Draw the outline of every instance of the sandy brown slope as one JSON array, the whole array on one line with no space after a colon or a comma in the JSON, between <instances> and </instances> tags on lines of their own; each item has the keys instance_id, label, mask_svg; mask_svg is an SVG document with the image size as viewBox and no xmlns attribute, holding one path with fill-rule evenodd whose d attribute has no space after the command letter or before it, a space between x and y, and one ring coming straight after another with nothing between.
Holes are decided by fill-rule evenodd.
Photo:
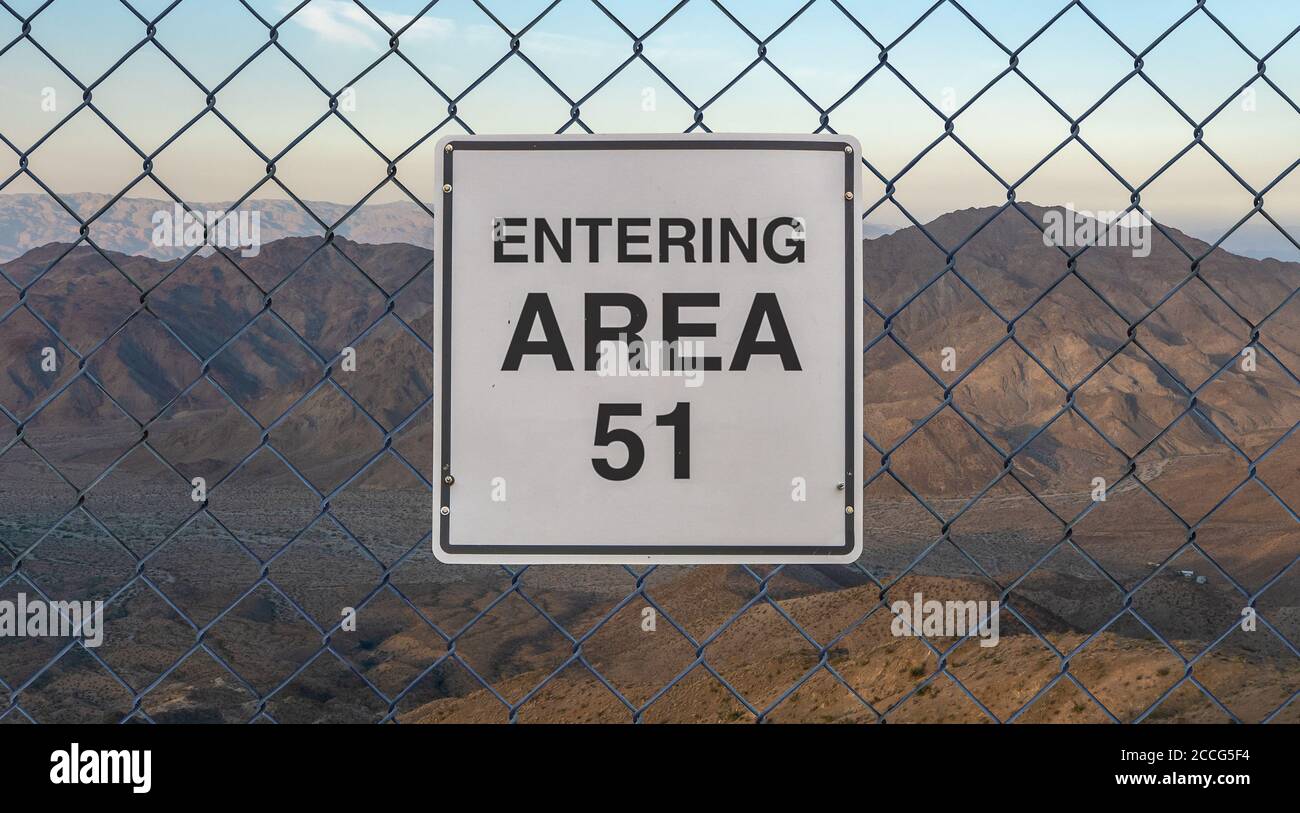
<instances>
[{"instance_id":1,"label":"sandy brown slope","mask_svg":"<svg viewBox=\"0 0 1300 813\"><path fill-rule=\"evenodd\" d=\"M823 669L782 700L782 696L818 664L817 652L769 605L754 606L707 647L706 661L759 710L781 701L768 717L775 722L872 722L878 716ZM661 621L657 632L642 632L639 611L620 614L583 648L587 661L634 704L644 703L670 683L677 683L646 710L644 720L666 722L735 722L755 719L720 683L699 666L678 680L679 673L693 661L691 648ZM832 645L828 662L860 697L895 722L980 722L990 718L946 675L934 676L937 660L917 639L892 636L887 611L881 610ZM1121 720L1135 719L1184 674L1180 660L1131 619L1092 640L1072 661L1070 672ZM998 646L983 649L970 640L949 657L949 670L996 716L1004 720L1017 713L1060 673L1060 660L1020 624L1004 621ZM1284 701L1300 679L1300 667L1266 642L1255 652L1234 642L1222 645L1196 666L1195 673L1241 719L1261 719ZM583 666L575 664L548 681L553 669L533 669L494 683L493 688L512 702L529 696L518 715L525 722L613 722L630 720L631 712ZM779 608L800 621L813 636L829 641L878 603L874 586L782 599ZM709 631L734 611L733 594L714 572L699 570L651 594L680 609L679 623ZM464 692L467 681L453 694L422 703L401 715L404 722L503 722L506 708L483 688ZM1109 719L1067 679L1050 688L1018 718L1027 722L1083 722ZM1152 720L1223 720L1227 718L1191 686L1183 686L1151 716ZM891 599L919 590L930 596L988 598L989 590L972 581L935 578L907 578L891 592ZM1087 638L1047 609L1023 599L1013 604L1063 651L1071 651ZM1197 653L1205 644L1189 644L1189 652ZM945 649L953 640L935 639Z\"/></svg>"}]
</instances>

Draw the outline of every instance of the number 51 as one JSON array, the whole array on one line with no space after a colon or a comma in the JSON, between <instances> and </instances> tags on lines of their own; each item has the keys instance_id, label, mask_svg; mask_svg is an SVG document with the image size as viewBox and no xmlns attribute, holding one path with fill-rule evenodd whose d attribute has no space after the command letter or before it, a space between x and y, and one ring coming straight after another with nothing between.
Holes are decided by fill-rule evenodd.
<instances>
[{"instance_id":1,"label":"number 51","mask_svg":"<svg viewBox=\"0 0 1300 813\"><path fill-rule=\"evenodd\" d=\"M594 445L599 447L621 442L626 447L628 456L626 463L620 467L613 466L605 458L592 458L592 466L600 476L611 481L623 481L632 478L640 471L645 459L645 448L640 436L630 429L611 429L609 424L612 417L638 416L642 415L642 405L634 403L600 403L598 407ZM660 426L672 426L674 431L674 479L690 479L690 402L679 402L671 412L656 417L656 424Z\"/></svg>"}]
</instances>

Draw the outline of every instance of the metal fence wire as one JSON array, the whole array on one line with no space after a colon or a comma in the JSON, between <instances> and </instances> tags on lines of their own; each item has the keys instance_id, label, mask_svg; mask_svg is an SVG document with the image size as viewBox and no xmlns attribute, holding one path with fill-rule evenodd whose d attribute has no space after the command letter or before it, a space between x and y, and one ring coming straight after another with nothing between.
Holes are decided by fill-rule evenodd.
<instances>
[{"instance_id":1,"label":"metal fence wire","mask_svg":"<svg viewBox=\"0 0 1300 813\"><path fill-rule=\"evenodd\" d=\"M17 162L0 191L24 178L38 186L80 225L79 237L24 283L3 275L13 299L0 314L0 325L24 313L59 339L59 355L76 359L76 372L23 415L0 406L17 431L0 443L0 460L20 449L45 462L77 495L71 504L56 507L57 521L28 546L1 539L10 560L0 585L52 600L27 566L60 525L86 520L131 557L135 573L107 594L110 609L131 590L147 590L184 620L193 638L166 669L144 681L121 673L97 650L74 638L60 644L41 668L13 686L0 680L0 719L40 721L28 700L42 677L67 657L87 657L131 698L122 722L154 721L147 709L149 695L194 657L209 658L256 700L248 722L276 721L274 700L315 664L333 659L363 683L381 707L379 720L396 722L401 704L423 679L454 663L498 702L501 720L514 722L566 669L585 671L625 709L627 720L640 721L687 676L706 673L744 709L743 718L764 722L809 681L831 679L853 695L870 718L884 723L916 695L950 683L992 722L1015 722L1055 688L1071 685L1111 721L1120 721L1070 665L1093 640L1121 622L1138 624L1168 649L1184 671L1134 718L1145 721L1174 693L1194 688L1230 721L1239 718L1199 677L1198 666L1235 630L1236 622L1212 636L1204 651L1187 656L1137 609L1134 598L1186 551L1196 551L1250 608L1296 565L1294 560L1253 591L1233 578L1198 541L1198 532L1233 495L1253 483L1270 494L1294 524L1300 517L1261 475L1260 464L1295 433L1298 423L1253 458L1217 427L1198 397L1238 359L1233 355L1201 385L1191 387L1144 342L1138 328L1188 284L1202 284L1250 329L1248 347L1277 364L1293 384L1300 382L1262 338L1260 329L1300 293L1296 288L1257 321L1238 311L1201 269L1203 259L1251 217L1263 218L1300 249L1266 207L1266 196L1300 164L1297 160L1262 188L1250 184L1202 138L1204 130L1246 87L1268 86L1298 115L1300 109L1266 71L1270 59L1300 31L1280 32L1278 45L1263 54L1249 49L1204 0L1194 3L1149 45L1125 42L1081 0L1066 3L1023 43L1004 43L958 0L938 0L892 41L883 40L837 0L809 0L772 31L753 31L735 12L733 0L681 0L645 31L634 30L600 0L554 0L522 28L510 28L486 0L473 0L483 16L509 37L509 49L466 87L442 87L401 50L406 34L440 4L434 0L398 29L360 0L354 6L389 35L388 48L359 75L339 88L326 87L286 46L279 34L310 0L271 20L246 0L229 5L266 30L263 42L218 84L208 86L157 37L158 25L184 1L176 0L151 19L126 0L119 2L139 23L139 40L100 77L77 76L44 47L32 27L58 0L47 0L26 16L4 0L0 7L21 24L21 33L0 49L0 58L24 42L38 50L82 91L81 102L35 143L23 146L0 133ZM866 202L867 214L892 204L947 258L924 285L891 310L868 301L867 352L880 345L898 347L942 390L942 401L892 445L868 437L867 487L881 480L897 482L940 525L940 532L901 573L885 578L860 563L843 567L879 590L879 600L843 629L819 637L785 611L771 589L782 568L741 567L753 595L715 630L689 632L653 594L652 569L626 568L627 592L589 625L572 630L530 592L531 567L503 567L504 589L457 625L437 624L397 583L393 576L432 544L429 532L383 569L357 608L396 599L446 647L422 672L397 687L382 687L340 650L341 622L324 626L277 581L271 566L316 522L328 519L371 560L378 561L332 506L367 470L386 460L409 470L431 494L430 472L401 453L393 440L429 406L428 398L394 425L372 415L338 375L341 359L310 350L319 379L275 419L265 421L245 410L212 374L212 362L263 317L272 317L307 349L313 347L277 310L277 296L316 255L334 252L383 296L383 312L349 343L355 347L383 325L400 327L422 350L421 363L432 364L432 348L395 305L428 265L411 269L404 284L387 288L340 250L335 240L341 226L381 189L395 186L430 219L434 212L408 186L401 162L442 133L475 127L458 105L466 95L510 63L526 66L570 108L556 132L593 132L583 118L584 105L633 64L650 69L693 113L684 130L710 132L709 112L745 75L770 70L805 101L814 132L834 132L837 110L876 78L891 74L933 114L934 138L893 176L884 173L864 154L863 169L883 185L883 196ZM1039 500L1059 526L1059 538L1019 579L995 584L1005 619L1015 618L1050 652L1055 664L1051 679L1011 713L995 714L952 667L953 652L972 636L948 644L920 638L933 658L909 690L891 704L872 704L834 664L834 649L868 618L888 615L892 588L940 546L956 550L981 574L985 569L962 549L951 529L998 483L1010 479L1038 498L1013 462L1049 428L1050 420L1010 449L993 438L954 401L954 390L998 350L1011 344L1028 356L1059 389L1059 417L1071 414L1090 426L1127 464L1122 479L1161 505L1186 536L1150 575L1126 587L1072 538L1074 529L1099 503L1067 516ZM1154 224L1183 254L1182 276L1148 309L1131 318L1079 273L1079 258L1094 247L1059 248L1059 277L1019 312L1004 316L963 271L962 250L979 232L947 245L911 214L894 194L899 181L947 141L969 156L1005 191L1006 201L980 228L1004 213L1019 212L1041 232L1044 226L1017 201L1017 190L1050 159L1073 144L1087 151L1130 195L1129 212L1143 213L1142 193L1185 155L1198 150L1224 169L1252 198L1254 206L1204 253L1189 252L1163 225ZM140 182L150 180L188 211L194 211L155 171L154 162L177 139L204 120L217 120L265 165L265 175L231 209L270 187L303 204L275 170L301 142L332 119L352 131L387 168L369 192L333 223L312 215L323 237L295 271L274 285L246 271L235 252L217 252L223 262L256 287L263 299L262 308L213 350L192 347L155 307L155 291L201 252L196 247L151 286L141 286L92 237L91 225ZM204 382L226 397L260 435L260 442L159 544L143 552L128 546L93 510L87 496L130 455L144 449L175 474L178 492L188 495L191 483L150 438L150 429L167 409ZM155 320L196 360L201 372L148 420L137 420L138 440L88 485L67 477L27 429L71 388L89 385L131 417L93 371L92 358L135 320ZM148 568L194 522L221 524L222 487L256 456L269 450L312 491L319 507L300 533L268 558L239 543L257 571L240 594L206 622L193 618ZM958 13L1005 56L1005 67L961 108L947 113L929 100L891 60L891 53L933 14L945 7ZM908 304L944 278L956 279L1005 323L1005 335L954 381L945 380L895 332L895 319ZM1018 320L1070 279L1083 284L1127 325L1123 341L1078 382L1068 385L1016 334ZM140 161L139 175L93 214L84 218L28 165L34 153L73 118L88 112L104 123ZM1021 54L1073 10L1083 14L1132 61L1128 72L1078 117L1066 113L1019 65ZM206 96L206 106L152 153L141 148L97 105L96 90L140 49L154 49ZM1244 460L1246 475L1202 517L1183 517L1140 478L1137 458L1191 415ZM1019 179L1002 178L960 135L962 116L996 85L1019 82L1031 89L1068 124L1068 135ZM1185 398L1180 414L1135 454L1126 453L1079 405L1078 391L1124 353L1137 353L1156 364ZM320 491L273 442L272 432L322 389L346 400L380 430L367 462L332 491ZM1144 70L1144 57L1163 40L1195 18L1213 23L1257 68L1200 121L1184 110ZM1150 87L1187 126L1188 142L1148 179L1126 179L1088 143L1082 125L1105 102L1130 82ZM1122 606L1072 647L1062 648L1006 599L1037 568L1062 549L1081 556L1122 595ZM707 98L691 97L648 57L645 43L691 3L711 4L753 44L752 62ZM115 268L140 294L134 310L88 348L64 336L28 293L73 251L87 246ZM223 113L222 93L260 54L276 50L319 92L319 116L279 153L267 154ZM292 606L311 627L319 644L271 687L257 687L211 644L210 633L245 598L268 588ZM959 505L934 505L896 471L892 454L942 411L958 416L1004 464L994 479ZM563 639L568 653L534 687L511 699L463 657L458 645L506 600L521 600ZM530 32L560 5L589 4L625 34L626 59L579 97L569 96L530 56ZM711 661L711 646L749 611L769 605L814 654L804 671L769 701L746 697ZM584 648L620 611L653 606L667 634L679 635L694 654L679 672L646 698L630 698L591 661ZM399 154L386 154L350 120L340 95L384 63L403 63L445 103L435 126ZM823 107L769 55L769 46L818 3L838 13L846 30L861 33L863 76L845 95ZM1296 659L1296 645L1261 609L1258 623ZM1262 719L1275 721L1295 700L1298 688Z\"/></svg>"}]
</instances>

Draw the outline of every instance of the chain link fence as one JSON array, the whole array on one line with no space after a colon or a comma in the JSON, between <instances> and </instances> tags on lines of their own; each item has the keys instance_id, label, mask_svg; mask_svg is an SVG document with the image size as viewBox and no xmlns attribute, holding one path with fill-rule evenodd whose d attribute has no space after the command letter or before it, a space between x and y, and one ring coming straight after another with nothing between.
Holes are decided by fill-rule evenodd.
<instances>
[{"instance_id":1,"label":"chain link fence","mask_svg":"<svg viewBox=\"0 0 1300 813\"><path fill-rule=\"evenodd\" d=\"M388 35L388 49L356 77L338 88L322 84L283 42L280 34L296 15L308 13L311 2L297 3L276 19L246 0L230 3L229 13L243 15L264 31L263 41L222 82L206 84L186 66L186 54L171 51L157 35L159 25L185 1L176 0L151 18L127 0L119 2L138 22L139 40L101 76L78 76L61 64L32 31L60 0L48 0L29 12L16 9L9 0L0 0L0 7L20 26L20 33L0 49L0 67L6 53L25 42L39 51L83 92L79 104L33 144L21 144L0 133L17 166L0 184L0 191L21 180L34 183L76 220L80 230L77 245L65 245L22 278L6 265L0 324L30 317L57 340L57 356L75 360L75 370L23 410L0 404L0 412L13 430L0 444L0 468L20 454L38 459L72 491L69 502L46 506L46 526L28 543L11 536L0 539L6 553L0 586L53 601L49 582L31 572L43 546L51 546L72 523L88 524L131 560L125 578L104 590L109 615L130 596L150 595L183 622L184 642L161 669L127 670L105 653L74 638L40 654L40 664L15 678L13 674L0 675L0 719L41 722L48 704L42 698L51 676L73 660L94 662L83 669L126 701L102 707L87 703L71 718L64 714L48 715L60 719L115 719L125 722L165 719L150 703L151 694L169 685L198 660L216 665L221 683L234 685L251 700L242 708L248 722L281 721L277 701L298 690L307 676L328 665L359 689L365 700L344 700L370 709L370 720L394 722L435 682L443 696L477 694L484 718L511 722L528 718L530 705L552 700L559 684L577 676L623 719L640 722L673 703L673 690L691 680L705 679L735 711L726 719L762 721L778 718L782 707L811 686L822 686L849 696L862 713L853 719L894 720L907 705L950 685L949 702L969 702L983 719L1002 723L1032 718L1036 702L1073 686L1072 695L1110 721L1157 719L1162 702L1193 689L1229 720L1241 719L1198 672L1238 627L1239 618L1207 631L1207 645L1189 653L1140 612L1141 593L1169 573L1181 555L1193 551L1207 562L1215 579L1225 582L1242 607L1258 608L1259 632L1281 648L1283 662L1295 663L1300 654L1285 625L1260 608L1266 593L1293 573L1296 557L1268 577L1248 585L1232 575L1198 539L1198 533L1236 494L1249 487L1263 489L1294 525L1300 518L1283 497L1288 483L1265 479L1265 462L1291 438L1300 423L1294 423L1264 449L1247 451L1215 423L1224 419L1202 403L1203 394L1250 350L1277 367L1290 385L1300 384L1283 351L1271 346L1263 331L1290 306L1300 289L1292 289L1265 314L1242 313L1235 297L1203 271L1207 259L1248 219L1263 218L1300 249L1265 203L1270 193L1290 176L1298 161L1263 186L1249 184L1203 137L1206 127L1247 88L1268 86L1299 116L1300 110L1266 69L1274 55L1296 36L1297 30L1277 32L1279 42L1268 51L1254 52L1216 14L1216 3L1190 2L1182 14L1150 43L1127 43L1083 2L1065 3L1023 42L1004 42L959 0L938 0L892 40L879 35L838 0L808 0L772 30L760 31L744 24L733 3L720 0L684 0L668 8L660 20L640 31L599 0L554 0L523 26L511 27L491 2L473 0L484 18L509 38L509 47L482 74L463 87L443 87L403 51L403 42L415 26L438 10L439 0L433 0L399 26L370 7L375 4L354 0L355 9ZM338 504L370 471L394 464L417 480L427 497L431 490L429 461L400 443L403 434L425 416L431 393L398 416L371 414L366 398L355 395L342 369L345 353L323 351L302 333L301 322L278 313L280 297L301 271L324 254L360 275L383 306L346 345L360 348L376 331L396 329L419 348L411 363L432 365L428 335L402 314L404 294L431 300L432 286L419 288L433 259L425 255L402 270L401 279L373 273L340 245L340 230L378 191L397 189L429 219L434 212L410 187L411 180L401 170L405 159L446 132L475 132L475 122L460 102L505 67L523 65L569 107L568 118L555 122L556 132L592 132L582 112L614 80L634 65L649 69L691 112L681 125L686 132L710 132L710 113L744 77L760 71L772 72L807 104L805 125L814 132L834 132L838 111L863 88L889 74L908 89L933 116L933 139L896 173L876 167L870 148L863 157L863 171L880 183L882 195L866 204L868 218L881 207L895 206L941 258L924 283L889 307L868 298L867 354L886 348L906 355L942 395L933 408L913 416L912 427L888 443L873 437L869 420L867 486L893 483L938 525L938 533L925 541L904 566L891 573L864 563L824 570L839 572L845 583L863 586L870 600L852 610L849 621L832 629L798 620L779 590L785 568L740 567L728 577L740 579L747 597L717 623L704 628L677 620L681 610L655 598L657 569L619 568L623 591L584 616L566 612L538 594L553 588L553 578L584 578L581 568L558 569L559 575L531 567L493 569L498 589L489 598L465 603L455 622L432 617L428 603L410 594L400 578L414 569L431 567L428 502L421 503L425 526L419 539L401 540L401 555L385 555L349 527L353 520L340 514ZM231 131L265 168L265 177L229 208L234 209L272 188L313 212L276 170L313 131L333 121L354 133L386 168L367 195L330 222L312 214L319 236L289 273L276 282L246 268L247 260L228 250L208 255L257 289L259 304L238 328L205 343L195 341L194 333L170 322L156 294L204 253L197 247L149 284L142 284L117 255L100 248L94 238L94 223L146 178L189 212L193 203L172 192L167 178L155 172L155 161L191 128L214 121ZM1092 246L1056 247L1056 279L1029 301L1009 311L967 272L962 252L995 219L1009 215L1022 218L1042 233L1041 217L1020 202L1017 193L1032 176L1067 147L1081 147L1130 194L1128 211L1147 215L1142 194L1184 156L1198 150L1226 171L1254 202L1230 231L1205 248L1183 246L1182 236L1155 221L1155 227L1182 256L1178 278L1154 301L1136 311L1113 303L1082 269ZM837 655L857 631L886 617L904 582L940 549L956 552L962 567L976 573L1002 603L1003 623L1017 623L1042 646L1049 672L1043 684L1008 706L991 702L987 692L972 690L970 674L957 667L962 647L972 643L972 635L957 639L916 638L924 648L924 665L912 668L908 687L885 698L873 697L841 665ZM1016 464L1056 421L1068 418L1084 422L1123 462L1121 477L1109 485L1111 492L1142 491L1177 526L1181 539L1145 577L1130 581L1111 575L1104 564L1074 538L1077 527L1107 503L1094 500L1072 512L1035 493L1035 483ZM208 484L204 501L192 503L185 516L146 548L128 543L95 506L94 494L132 454L147 453L169 471L178 494L190 496L192 472L169 462L170 449L160 447L153 432L166 413L201 387L218 391L258 436L255 446L228 473ZM353 606L360 617L379 604L403 607L409 636L432 636L433 647L421 669L387 681L362 661L347 641L346 620L304 605L301 592L283 584L275 566L288 560L312 529L325 524L337 530L365 564L353 575L369 583ZM972 32L1005 55L1005 67L959 108L946 111L925 96L890 57L928 18L942 10L957 12L973 26ZM96 104L97 91L136 51L154 49L206 97L206 106L156 149L146 152ZM30 160L43 144L76 116L90 114L102 121L138 159L138 177L86 217L34 172ZM1130 64L1124 76L1078 116L1067 112L1020 66L1020 55L1069 13L1080 13L1126 54ZM1144 58L1166 38L1191 21L1210 22L1257 67L1203 119L1191 116L1144 71ZM962 120L994 87L1022 82L1058 114L1069 134L1019 178L1003 178L960 134ZM1126 178L1085 138L1086 121L1115 94L1130 84L1146 84L1187 125L1188 141L1148 178ZM319 117L279 152L266 152L223 113L223 93L263 52L279 52L318 91ZM957 239L944 239L911 214L896 192L898 185L941 146L955 146L976 162L1005 193L1005 202L973 230ZM752 61L736 76L703 98L686 93L676 77L657 67L648 49L658 31L686 8L702 4L717 10L753 45ZM1142 327L1168 302L1191 285L1203 286L1244 326L1249 337L1198 385L1161 361L1161 350L1144 339ZM944 280L957 283L997 317L1005 332L958 375L943 375L932 358L911 348L895 324L903 310ZM1124 324L1122 339L1074 382L1054 371L1053 362L1018 334L1017 327L1028 313L1066 285L1081 284ZM1140 458L1185 423L1196 421L1244 462L1244 473L1205 511L1185 517L1141 477ZM196 373L150 415L141 418L96 375L95 355L141 320L156 324L192 358ZM989 572L953 529L996 488L1014 481L1052 517L1053 539L1020 574L1010 578ZM1057 412L1012 443L990 431L953 396L996 353L1010 347L1026 355L1050 382ZM1134 353L1161 370L1162 379L1174 383L1182 408L1162 421L1163 427L1134 450L1109 436L1110 426L1089 416L1078 395L1119 358ZM306 352L294 363L313 372L313 385L272 415L252 414L213 370L223 352L244 340L267 318L292 335ZM530 55L530 34L558 8L575 6L597 12L622 31L626 57L610 74L593 78L589 90L571 97ZM90 248L138 293L138 303L91 343L67 336L68 323L44 311L31 292L75 251ZM345 91L385 64L408 68L442 100L443 110L430 111L428 131L401 152L380 151L339 102ZM268 550L256 547L245 529L227 527L220 512L224 495L240 472L269 453L310 490L314 508L296 533ZM835 12L843 29L858 36L862 75L847 93L828 104L816 102L768 51L812 7ZM1002 464L994 478L957 500L937 501L896 465L900 448L942 415L959 419ZM134 441L93 477L65 476L63 461L32 431L43 415L89 386L133 422ZM1170 654L1175 664L1163 688L1130 715L1113 710L1074 664L1102 635L1134 622ZM1018 608L1014 598L1039 567L1063 551L1082 558L1119 597L1119 606L1068 642L1044 629L1042 619ZM373 429L373 446L346 451L363 456L362 463L328 489L294 463L296 454L277 447L278 436L307 402L326 396L359 412ZM588 651L610 624L625 623L628 612L639 614L648 607L665 628L655 634L680 637L686 654L668 678L641 692L627 692ZM237 544L241 564L221 567L247 574L238 591L209 613L195 613L193 603L176 597L178 586L159 576L156 566L198 524L219 529ZM214 646L213 633L253 596L268 596L291 607L310 630L311 646L279 650L273 641L261 643L282 661L282 669L272 681L247 679L239 658L229 646ZM759 611L773 613L804 653L791 680L778 676L768 692L745 691L737 682L734 669L719 666L714 655L720 641ZM507 604L530 615L556 643L557 658L505 690L500 675L486 674L465 653L467 639L497 636L501 647L528 646L512 637L511 625L492 622ZM1288 683L1284 694L1257 718L1267 721L1288 719L1300 686ZM442 676L453 670L468 684L452 692ZM98 563L89 559L72 565L92 570ZM107 624L107 638L114 637L115 618ZM750 644L760 650L766 643L761 637ZM35 644L19 642L34 653Z\"/></svg>"}]
</instances>

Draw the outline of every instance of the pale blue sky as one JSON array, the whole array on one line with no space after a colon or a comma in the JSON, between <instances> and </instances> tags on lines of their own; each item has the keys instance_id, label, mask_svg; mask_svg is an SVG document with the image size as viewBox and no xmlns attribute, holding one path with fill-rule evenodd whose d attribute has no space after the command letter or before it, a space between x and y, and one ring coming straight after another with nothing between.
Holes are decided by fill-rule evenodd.
<instances>
[{"instance_id":1,"label":"pale blue sky","mask_svg":"<svg viewBox=\"0 0 1300 813\"><path fill-rule=\"evenodd\" d=\"M465 123L478 132L553 132L566 124L569 106L517 55L461 99L467 86L510 51L509 38L472 0L440 0L402 36L402 53L453 98ZM1007 55L946 2L890 51L890 62L932 105L961 105L1007 66ZM645 40L645 55L696 104L703 105L756 58L756 45L710 0L693 0ZM829 0L817 0L769 45L770 60L820 106L831 106L877 64L878 48ZM1069 134L1066 121L1013 74L957 117L955 132L1008 181L1016 180ZM1082 113L1132 68L1132 58L1076 7L1020 54L1021 69L1070 114ZM583 97L632 53L632 40L590 0L564 0L522 37L521 51L573 98ZM145 46L95 89L95 104L147 153L203 109L203 93L153 46ZM1199 13L1146 56L1146 74L1198 121L1252 77L1256 65L1204 14ZM218 109L267 154L275 154L326 110L326 97L274 48L218 93ZM1132 183L1143 181L1191 141L1191 127L1136 77L1082 124L1082 136ZM888 71L882 71L831 113L830 127L861 138L867 159L891 177L943 130L942 120ZM387 35L350 0L313 0L282 25L279 42L333 92L387 51ZM56 0L32 21L32 36L84 84L91 84L141 40L145 25L116 0ZM1205 140L1251 184L1262 188L1300 156L1300 114L1262 82L1253 98L1235 100L1206 128ZM266 28L235 0L185 0L158 25L158 40L206 86L215 86L268 39ZM355 86L356 109L346 117L384 153L395 157L446 118L446 102L407 65L392 56ZM209 115L157 158L157 173L178 193L190 200L222 200L242 195L263 173L262 162L217 119ZM32 154L31 169L58 191L117 192L139 173L140 160L87 110ZM353 203L384 177L384 163L337 120L331 120L279 162L279 175L300 197ZM77 105L81 91L25 40L0 56L0 132L24 150ZM1250 195L1198 148L1143 194L1144 203L1159 218L1212 238L1250 209ZM582 104L582 121L597 132L679 132L691 126L693 109L638 60ZM715 131L811 132L819 128L819 113L768 65L759 65L705 111L704 123ZM919 218L1004 200L1005 190L953 143L947 141L898 181L898 198ZM1020 186L1019 199L1099 210L1126 206L1128 193L1079 147L1070 146ZM1206 4L1257 56L1268 52L1300 24L1300 2L1211 0ZM1085 4L1134 51L1141 51L1195 4L1190 0L1090 0ZM1013 51L1065 5L1064 0L964 0L961 5ZM839 0L879 40L889 44L933 4L932 0ZM723 6L762 40L783 24L807 0L723 0ZM604 0L604 5L638 35L675 5L669 0ZM1269 58L1267 76L1300 100L1300 36ZM424 199L432 199L432 139L401 162L400 178ZM1300 233L1300 178L1289 178L1269 193L1267 209ZM548 0L483 0L504 25L517 31L549 5ZM406 25L428 0L373 0L368 6L394 29ZM249 0L267 20L276 21L296 5L284 0ZM0 10L0 44L19 36L20 21ZM131 0L145 18L160 13L172 0ZM903 223L902 214L886 205L872 219L891 225ZM33 13L40 0L6 0L21 16ZM33 182L20 178L2 192L34 191ZM150 181L130 194L161 196ZM376 201L404 197L391 186ZM57 109L41 108L52 88ZM1265 230L1251 239L1262 245L1272 239Z\"/></svg>"}]
</instances>

